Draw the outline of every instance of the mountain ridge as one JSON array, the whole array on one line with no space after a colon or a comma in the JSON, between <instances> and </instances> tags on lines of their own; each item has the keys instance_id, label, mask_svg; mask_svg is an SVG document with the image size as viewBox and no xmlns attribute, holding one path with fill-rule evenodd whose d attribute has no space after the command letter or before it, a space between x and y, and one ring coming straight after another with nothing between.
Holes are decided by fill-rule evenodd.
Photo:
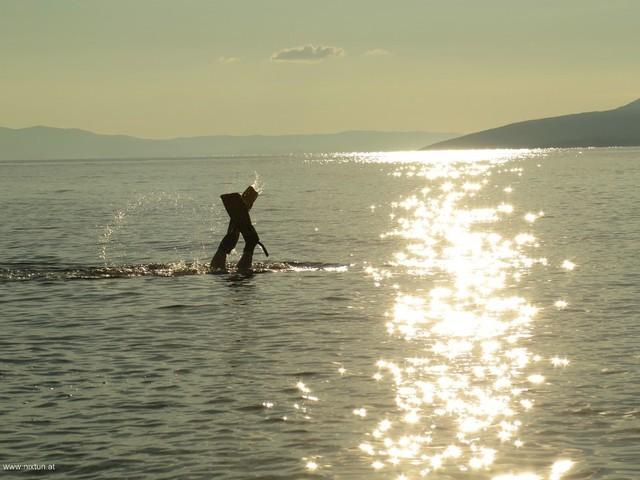
<instances>
[{"instance_id":1,"label":"mountain ridge","mask_svg":"<svg viewBox=\"0 0 640 480\"><path fill-rule=\"evenodd\" d=\"M333 151L370 151L415 150L427 143L453 138L457 134L434 132L393 132L357 130L323 134L255 135L216 135L157 139L143 138L120 134L101 134L77 128L58 128L38 125L16 129L0 126L0 160L83 159L118 158L159 158L202 157L229 154L262 154L315 153Z\"/></svg>"},{"instance_id":2,"label":"mountain ridge","mask_svg":"<svg viewBox=\"0 0 640 480\"><path fill-rule=\"evenodd\" d=\"M554 148L591 147L640 146L640 98L627 104L610 110L586 112L521 121L465 135L426 146L422 150L449 149L518 148Z\"/></svg>"}]
</instances>

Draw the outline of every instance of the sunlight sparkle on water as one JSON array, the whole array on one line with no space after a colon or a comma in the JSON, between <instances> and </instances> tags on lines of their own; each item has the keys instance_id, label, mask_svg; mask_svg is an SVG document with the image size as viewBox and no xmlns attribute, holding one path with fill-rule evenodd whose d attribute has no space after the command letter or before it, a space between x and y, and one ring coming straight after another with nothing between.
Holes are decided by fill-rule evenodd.
<instances>
[{"instance_id":1,"label":"sunlight sparkle on water","mask_svg":"<svg viewBox=\"0 0 640 480\"><path fill-rule=\"evenodd\" d=\"M551 359L551 364L555 367L564 367L568 366L570 362L569 360L565 358L561 358L556 356Z\"/></svg>"},{"instance_id":2,"label":"sunlight sparkle on water","mask_svg":"<svg viewBox=\"0 0 640 480\"><path fill-rule=\"evenodd\" d=\"M296 385L296 386L301 392L305 393L309 393L310 391L310 389L301 381L299 381Z\"/></svg>"},{"instance_id":3,"label":"sunlight sparkle on water","mask_svg":"<svg viewBox=\"0 0 640 480\"><path fill-rule=\"evenodd\" d=\"M574 464L574 462L568 459L563 459L555 462L551 469L551 473L548 480L559 480L565 473L571 469Z\"/></svg>"},{"instance_id":4,"label":"sunlight sparkle on water","mask_svg":"<svg viewBox=\"0 0 640 480\"><path fill-rule=\"evenodd\" d=\"M536 237L529 231L505 234L500 224L512 221L509 216L517 208L504 201L512 187L501 187L501 198L492 205L474 208L475 199L491 186L491 169L528 152L477 151L470 152L409 152L405 154L374 154L362 157L367 161L398 163L397 177L410 176L414 182L421 177L427 185L392 204L389 219L395 226L381 238L396 237L403 247L395 252L390 268L366 267L376 285L390 293L392 304L387 314L386 326L389 334L407 343L407 356L379 360L373 380L387 379L379 388L392 388L396 409L375 414L384 415L360 447L374 470L390 465L425 476L434 470L452 468L456 471L490 470L502 449L523 447L520 416L535 406L529 387L545 382L545 376L528 370L540 357L531 353L525 342L539 309L513 290L514 283L535 264L546 265L547 259L527 256L539 245ZM543 478L535 473L506 474L495 476L494 480L530 480ZM398 280L404 275L418 279L425 288L406 287ZM524 220L531 225L545 214L525 213ZM352 411L355 415L365 417L367 413L363 408ZM522 176L522 168L514 167L507 170ZM575 265L565 260L562 268L571 269ZM562 360L551 360L554 366L562 366ZM393 286L386 283L393 276ZM411 168L403 164L413 162Z\"/></svg>"},{"instance_id":5,"label":"sunlight sparkle on water","mask_svg":"<svg viewBox=\"0 0 640 480\"><path fill-rule=\"evenodd\" d=\"M544 376L543 376L539 374L534 374L527 377L528 381L534 384L538 384L543 383L545 379Z\"/></svg>"},{"instance_id":6,"label":"sunlight sparkle on water","mask_svg":"<svg viewBox=\"0 0 640 480\"><path fill-rule=\"evenodd\" d=\"M557 300L554 304L555 307L559 309L565 309L568 305L568 303L566 301L562 300Z\"/></svg>"}]
</instances>

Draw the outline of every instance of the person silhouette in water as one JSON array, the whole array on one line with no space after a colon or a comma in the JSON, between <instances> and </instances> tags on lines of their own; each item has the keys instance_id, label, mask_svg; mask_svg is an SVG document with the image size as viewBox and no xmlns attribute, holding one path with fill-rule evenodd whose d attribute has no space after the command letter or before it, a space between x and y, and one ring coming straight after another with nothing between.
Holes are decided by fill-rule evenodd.
<instances>
[{"instance_id":1,"label":"person silhouette in water","mask_svg":"<svg viewBox=\"0 0 640 480\"><path fill-rule=\"evenodd\" d=\"M211 261L210 266L211 271L226 271L226 259L228 254L234 249L238 242L241 231L234 221L230 220L227 232L220 243L216 252ZM251 269L253 254L255 248L258 243L257 237L250 236L248 239L243 232L245 242L245 246L241 257L237 264L237 269L247 271ZM250 210L258 196L258 192L250 185L241 195L242 201L248 210Z\"/></svg>"}]
</instances>

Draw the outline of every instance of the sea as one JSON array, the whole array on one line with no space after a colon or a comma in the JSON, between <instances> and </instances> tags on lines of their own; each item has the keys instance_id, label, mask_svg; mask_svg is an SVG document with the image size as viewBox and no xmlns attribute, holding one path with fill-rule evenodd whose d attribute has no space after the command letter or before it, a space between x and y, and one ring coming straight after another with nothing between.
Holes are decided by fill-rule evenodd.
<instances>
[{"instance_id":1,"label":"sea","mask_svg":"<svg viewBox=\"0 0 640 480\"><path fill-rule=\"evenodd\" d=\"M639 479L640 471L640 148L492 150L234 156L188 159L0 161L0 478L131 479L421 479L518 480ZM210 273L208 265L229 223L219 195L243 190L250 184L261 192L250 214L270 257L256 249L252 274L234 270L243 246L241 239L225 273Z\"/></svg>"}]
</instances>

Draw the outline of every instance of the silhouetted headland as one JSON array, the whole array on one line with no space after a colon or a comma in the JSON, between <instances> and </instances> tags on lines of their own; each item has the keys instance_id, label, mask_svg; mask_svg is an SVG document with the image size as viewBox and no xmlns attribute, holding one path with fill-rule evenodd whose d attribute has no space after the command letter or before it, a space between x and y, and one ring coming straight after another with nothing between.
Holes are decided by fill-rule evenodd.
<instances>
[{"instance_id":1,"label":"silhouetted headland","mask_svg":"<svg viewBox=\"0 0 640 480\"><path fill-rule=\"evenodd\" d=\"M423 148L425 150L503 148L549 148L640 146L640 99L614 110L581 113L541 119L525 121L474 133L436 143Z\"/></svg>"}]
</instances>

